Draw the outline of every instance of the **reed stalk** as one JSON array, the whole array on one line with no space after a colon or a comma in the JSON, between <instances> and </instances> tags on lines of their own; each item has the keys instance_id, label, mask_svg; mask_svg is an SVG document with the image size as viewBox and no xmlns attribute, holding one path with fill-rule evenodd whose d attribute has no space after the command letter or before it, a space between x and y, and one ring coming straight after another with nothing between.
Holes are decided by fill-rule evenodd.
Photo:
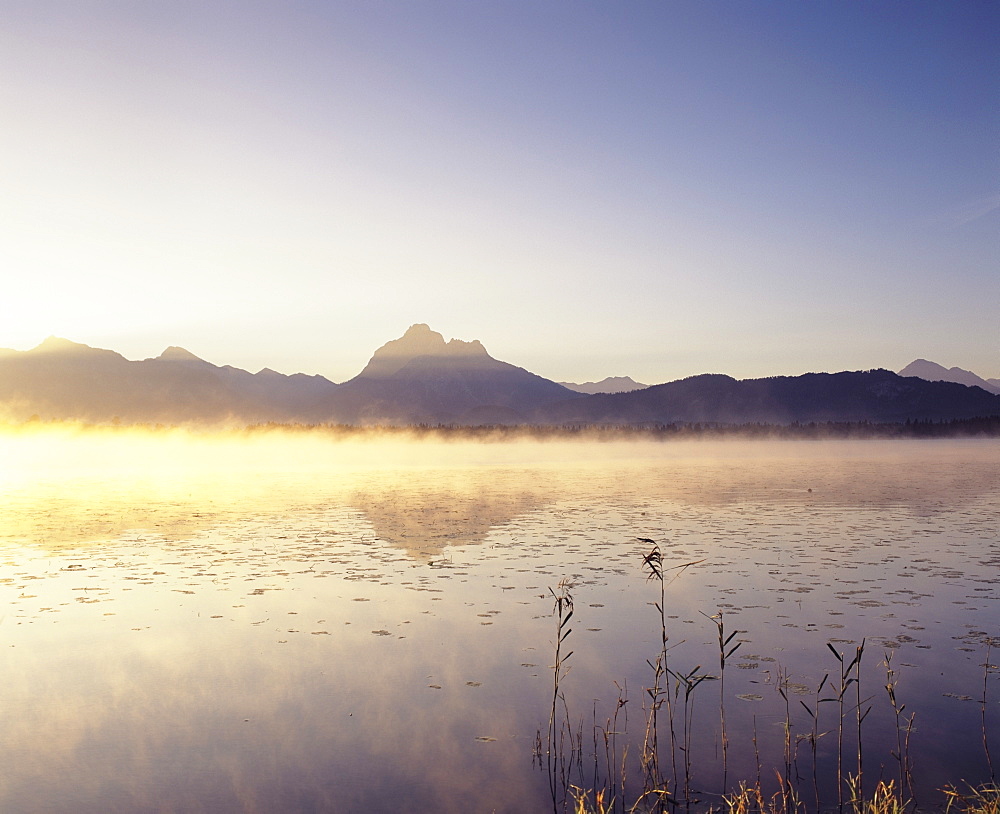
<instances>
[{"instance_id":1,"label":"reed stalk","mask_svg":"<svg viewBox=\"0 0 1000 814\"><path fill-rule=\"evenodd\" d=\"M901 793L905 793L912 797L913 789L911 765L909 755L909 743L914 717L914 712L906 719L903 714L907 705L898 703L896 692L898 684L898 675L892 666L892 651L886 651L884 664L886 671L886 689L890 704L894 714L896 737L896 751L890 753L897 761L899 769L899 788ZM902 723L906 722L905 735L904 739Z\"/></svg>"},{"instance_id":2,"label":"reed stalk","mask_svg":"<svg viewBox=\"0 0 1000 814\"><path fill-rule=\"evenodd\" d=\"M693 727L694 700L693 695L694 691L701 683L714 677L708 674L700 673L701 664L686 673L669 671L669 675L676 680L675 691L678 696L682 688L684 692L683 711L683 735L681 749L683 757L684 773L684 800L692 803L691 792L691 747Z\"/></svg>"},{"instance_id":3,"label":"reed stalk","mask_svg":"<svg viewBox=\"0 0 1000 814\"><path fill-rule=\"evenodd\" d=\"M665 603L668 572L674 572L671 582L690 566L698 564L704 560L689 562L666 568L659 543L650 538L640 537L636 539L652 546L649 552L643 556L643 568L648 571L647 581L656 580L659 584L659 601L654 603L659 615L660 625L660 650L654 662L647 661L654 673L653 687L646 689L650 699L650 711L648 716L642 759L647 780L647 792L658 791L665 781L660 766L659 711L665 702L667 711L673 789L678 787L677 753L679 748L684 756L689 778L690 764L685 743L679 746L676 731L674 705L678 698L681 684L685 683L681 676L670 669L668 661L668 637L666 621ZM690 698L691 686L685 693L685 711ZM668 678L678 679L672 692ZM687 712L685 712L685 732L687 729Z\"/></svg>"},{"instance_id":4,"label":"reed stalk","mask_svg":"<svg viewBox=\"0 0 1000 814\"><path fill-rule=\"evenodd\" d=\"M728 790L728 749L729 743L727 733L725 711L725 670L727 661L742 644L742 640L730 647L733 640L739 633L744 631L735 630L726 637L725 632L723 612L719 610L716 615L710 616L704 615L711 620L717 627L719 655L720 737L723 760L723 790Z\"/></svg>"},{"instance_id":5,"label":"reed stalk","mask_svg":"<svg viewBox=\"0 0 1000 814\"><path fill-rule=\"evenodd\" d=\"M840 684L835 688L836 696L831 700L836 701L838 708L837 735L837 769L836 773L838 796L838 809L842 811L844 804L844 789L845 779L843 761L843 751L845 720L845 697L855 679L849 675L855 662L847 663L843 654L839 652L828 641L827 646L837 659L840 666Z\"/></svg>"},{"instance_id":6,"label":"reed stalk","mask_svg":"<svg viewBox=\"0 0 1000 814\"><path fill-rule=\"evenodd\" d=\"M820 796L818 780L818 743L820 738L828 733L819 731L819 705L823 700L820 696L829 678L829 674L825 674L814 693L814 700L812 708L800 699L800 703L809 715L811 719L811 727L810 732L806 738L810 745L812 762L811 773L815 804L818 811L820 804Z\"/></svg>"},{"instance_id":7,"label":"reed stalk","mask_svg":"<svg viewBox=\"0 0 1000 814\"><path fill-rule=\"evenodd\" d=\"M618 695L613 716L609 718L603 731L605 758L605 769L612 800L625 798L627 785L627 743L623 749L620 762L618 758L618 735L622 734L619 730L618 717L624 710L624 727L622 732L626 732L628 727L627 714L627 683L623 686L615 682L618 691Z\"/></svg>"},{"instance_id":8,"label":"reed stalk","mask_svg":"<svg viewBox=\"0 0 1000 814\"><path fill-rule=\"evenodd\" d=\"M787 799L791 793L790 780L792 772L793 757L791 727L790 701L787 690L788 686L788 674L779 666L777 672L777 690L784 702L783 739L784 775L777 773L783 799Z\"/></svg>"},{"instance_id":9,"label":"reed stalk","mask_svg":"<svg viewBox=\"0 0 1000 814\"><path fill-rule=\"evenodd\" d=\"M982 725L981 726L983 747L987 763L990 773L991 782L996 783L996 777L990 751L986 718L987 706L988 681L990 672L993 668L990 663L990 658L993 641L992 639L987 639L986 646L986 656L984 665L983 690L981 704Z\"/></svg>"},{"instance_id":10,"label":"reed stalk","mask_svg":"<svg viewBox=\"0 0 1000 814\"><path fill-rule=\"evenodd\" d=\"M562 745L563 733L558 721L557 709L560 696L560 683L568 671L566 664L573 651L563 654L563 647L572 631L568 625L573 615L573 599L569 590L571 586L565 579L559 583L558 593L550 588L549 591L554 600L553 612L557 618L557 626L553 672L553 690L547 740L547 760L550 788L554 813L558 811L558 793L557 772L561 767L565 783L565 764L561 758L563 754ZM566 710L565 697L561 699ZM565 717L568 723L568 713Z\"/></svg>"},{"instance_id":11,"label":"reed stalk","mask_svg":"<svg viewBox=\"0 0 1000 814\"><path fill-rule=\"evenodd\" d=\"M856 712L857 734L857 790L863 800L864 796L863 774L863 749L862 726L865 719L873 707L869 706L862 711L863 706L872 699L862 700L861 664L866 640L862 639L861 645L857 647L855 657L852 663L855 669Z\"/></svg>"},{"instance_id":12,"label":"reed stalk","mask_svg":"<svg viewBox=\"0 0 1000 814\"><path fill-rule=\"evenodd\" d=\"M659 722L659 710L665 701L667 708L668 726L673 784L676 789L678 781L676 758L676 734L674 722L673 700L665 679L669 673L668 660L668 639L665 609L665 594L666 584L662 553L659 545L651 538L636 538L653 546L643 558L643 568L648 571L647 581L657 580L659 587L659 601L654 603L659 615L660 627L660 650L653 662L647 661L654 673L653 687L646 689L650 699L650 709L647 722L642 759L647 789L662 786L663 776L660 765Z\"/></svg>"},{"instance_id":13,"label":"reed stalk","mask_svg":"<svg viewBox=\"0 0 1000 814\"><path fill-rule=\"evenodd\" d=\"M863 639L850 658L827 642L839 665L839 682L835 673L826 673L813 691L812 702L798 701L811 719L808 734L793 735L792 694L796 688L779 665L776 688L784 703L784 772L773 769L779 788L769 796L763 791L761 748L758 743L757 716L753 715L752 746L756 763L756 783L752 785L741 779L735 793L728 790L729 733L727 729L725 667L742 643L735 640L740 631L727 631L723 612L708 617L716 627L719 668L718 676L703 672L700 665L683 672L668 664L669 645L665 609L666 573L683 570L695 562L665 569L660 547L647 538L639 538L653 545L642 561L649 578L659 582L660 647L655 658L647 662L653 671L653 685L643 690L650 700L639 766L643 774L643 788L637 797L628 795L629 767L628 723L627 688L617 683L618 696L613 713L599 727L597 705L593 711L593 775L590 790L584 790L583 720L575 733L562 687L572 652L568 647L574 603L565 580L552 593L557 624L547 756L554 814L571 810L581 814L648 814L694 807L703 790L694 790L695 773L701 771L694 754L696 688L708 680L719 679L719 724L722 764L721 801L727 814L805 814L809 810L799 795L809 782L799 763L801 743L808 742L811 750L813 812L827 811L833 802L821 800L818 741L833 732L833 727L821 728L827 716L820 711L824 702L836 705L836 776L838 809L845 814L902 814L915 809L913 766L909 755L915 717L898 698L899 677L888 650L885 654L885 692L896 723L895 745L887 750L897 763L895 779L874 778L864 741L864 724L873 707L865 696L861 673L867 639ZM941 790L947 798L946 814L1000 814L1000 792L994 781L961 793L951 786ZM982 743L992 778L993 770L987 726L993 640L987 640L981 700ZM671 765L675 784L669 790L662 770L666 768L661 728L664 703L669 713ZM534 752L540 755L543 744L539 731ZM603 739L604 761L597 756ZM720 810L710 806L706 814ZM856 746L852 761L849 750Z\"/></svg>"}]
</instances>

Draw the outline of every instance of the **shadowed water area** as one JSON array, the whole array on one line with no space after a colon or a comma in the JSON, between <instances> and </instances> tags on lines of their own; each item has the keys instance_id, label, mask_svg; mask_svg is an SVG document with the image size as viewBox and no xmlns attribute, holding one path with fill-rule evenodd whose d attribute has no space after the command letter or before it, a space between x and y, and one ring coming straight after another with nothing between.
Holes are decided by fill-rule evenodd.
<instances>
[{"instance_id":1,"label":"shadowed water area","mask_svg":"<svg viewBox=\"0 0 1000 814\"><path fill-rule=\"evenodd\" d=\"M907 720L915 797L934 808L944 784L990 780L987 746L1000 767L1000 689L986 650L1000 635L1000 444L995 441L754 443L440 443L340 442L306 434L250 440L121 433L0 438L0 810L7 812L543 811L552 809L547 739L557 627L551 591L566 585L574 602L568 674L561 679L560 726L580 737L578 753L564 746L558 779L586 788L605 783L626 752L628 793L641 792L641 752L654 661L661 648L660 586L642 566L654 540L667 570L664 612L672 667L714 675L690 693L689 785L703 805L743 780L773 783L775 767L787 775L786 720L793 749L790 767L807 801L818 791L825 806L836 799L837 704L818 701L841 671L832 649L851 657L866 642L860 673L865 781L900 778L897 731ZM737 644L720 686L716 624L708 616L719 614ZM856 720L843 735L844 764L853 772L857 759ZM895 716L885 689L889 655L903 714ZM719 705L724 706L729 746L723 777ZM815 767L810 708L819 712Z\"/></svg>"}]
</instances>

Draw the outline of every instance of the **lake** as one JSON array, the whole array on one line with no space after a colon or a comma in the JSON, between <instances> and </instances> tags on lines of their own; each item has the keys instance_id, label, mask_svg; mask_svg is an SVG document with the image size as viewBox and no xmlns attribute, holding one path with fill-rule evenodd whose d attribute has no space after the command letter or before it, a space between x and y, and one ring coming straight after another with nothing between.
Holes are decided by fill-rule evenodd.
<instances>
[{"instance_id":1,"label":"lake","mask_svg":"<svg viewBox=\"0 0 1000 814\"><path fill-rule=\"evenodd\" d=\"M561 805L570 784L636 799L650 770L640 765L654 695L658 698L658 772L674 794L706 808L743 780L774 792L779 771L809 805L837 806L839 779L857 772L860 703L863 785L868 792L879 778L910 784L919 805L939 808L946 783L984 783L1000 760L1000 688L994 666L1000 641L1000 445L999 441L483 443L336 441L317 433L206 436L119 432L30 432L0 437L0 716L0 810L6 812L545 811ZM569 594L574 616L560 631L554 598ZM555 646L563 657L552 737ZM662 559L661 582L645 563L655 546ZM731 651L722 672L719 660L719 622ZM665 632L668 674L654 675ZM863 645L860 664L843 673Z\"/></svg>"}]
</instances>

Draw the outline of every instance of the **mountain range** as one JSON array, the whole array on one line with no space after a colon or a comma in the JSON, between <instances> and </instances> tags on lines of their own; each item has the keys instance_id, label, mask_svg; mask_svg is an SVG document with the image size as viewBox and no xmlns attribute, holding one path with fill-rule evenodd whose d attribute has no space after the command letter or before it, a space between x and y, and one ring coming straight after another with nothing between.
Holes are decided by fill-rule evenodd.
<instances>
[{"instance_id":1,"label":"mountain range","mask_svg":"<svg viewBox=\"0 0 1000 814\"><path fill-rule=\"evenodd\" d=\"M635 381L627 376L622 377L608 377L598 382L575 383L569 382L559 382L565 387L576 392L588 394L628 392L635 390L643 389L649 386Z\"/></svg>"},{"instance_id":2,"label":"mountain range","mask_svg":"<svg viewBox=\"0 0 1000 814\"><path fill-rule=\"evenodd\" d=\"M991 393L1000 394L1000 379L984 379L969 371L958 367L946 368L939 364L922 359L917 359L898 372L902 376L914 376L930 381L943 381L959 383L970 387L977 386Z\"/></svg>"},{"instance_id":3,"label":"mountain range","mask_svg":"<svg viewBox=\"0 0 1000 814\"><path fill-rule=\"evenodd\" d=\"M133 362L111 350L99 349L53 337L30 351L0 350L0 418L15 422L38 419L178 425L200 423L233 426L270 422L316 424L389 425L765 423L948 420L1000 415L1000 383L919 359L898 374L885 370L806 374L801 376L743 380L713 373L646 387L624 376L582 385L555 382L492 357L479 341L447 340L424 324L415 324L400 337L378 348L360 374L339 385L321 376L285 375L266 368L256 373L208 362L179 347L170 347L157 357ZM609 392L586 393L586 389L602 388ZM954 381L967 374L976 381Z\"/></svg>"}]
</instances>

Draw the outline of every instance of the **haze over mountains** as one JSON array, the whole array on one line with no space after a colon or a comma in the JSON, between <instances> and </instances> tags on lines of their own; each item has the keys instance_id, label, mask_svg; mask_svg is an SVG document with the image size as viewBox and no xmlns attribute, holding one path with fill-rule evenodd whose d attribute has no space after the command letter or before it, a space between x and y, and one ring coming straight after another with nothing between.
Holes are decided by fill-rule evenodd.
<instances>
[{"instance_id":1,"label":"haze over mountains","mask_svg":"<svg viewBox=\"0 0 1000 814\"><path fill-rule=\"evenodd\" d=\"M559 382L563 386L576 392L588 394L626 392L645 388L649 386L635 381L626 375L625 377L608 377L598 382L575 383L567 382Z\"/></svg>"},{"instance_id":2,"label":"haze over mountains","mask_svg":"<svg viewBox=\"0 0 1000 814\"><path fill-rule=\"evenodd\" d=\"M900 376L915 376L930 381L945 381L959 383L969 386L977 386L995 394L1000 394L1000 379L984 379L969 371L958 367L946 368L936 363L922 359L917 359L898 372Z\"/></svg>"},{"instance_id":3,"label":"haze over mountains","mask_svg":"<svg viewBox=\"0 0 1000 814\"><path fill-rule=\"evenodd\" d=\"M114 351L99 349L52 337L28 352L4 351L0 354L0 415L10 420L24 420L30 417L105 422L116 419L128 423L153 423L222 422L237 418L245 422L298 420L311 415L311 410L337 387L323 377L300 374L288 376L266 369L254 374L229 366L217 367L176 346L167 349L157 358L131 362Z\"/></svg>"},{"instance_id":4,"label":"haze over mountains","mask_svg":"<svg viewBox=\"0 0 1000 814\"><path fill-rule=\"evenodd\" d=\"M947 420L1000 415L1000 383L918 359L898 374L883 370L742 380L714 373L647 387L622 376L584 385L558 383L492 357L479 341L446 340L423 323L377 349L361 373L340 385L321 376L287 375L266 369L253 373L229 366L217 366L175 346L154 358L133 362L116 353L52 337L30 351L0 350L0 418L17 422L32 418L107 423L244 425L263 422L409 425L416 424L586 424L755 423L788 424L793 422ZM622 391L587 394L581 390L594 387Z\"/></svg>"}]
</instances>

